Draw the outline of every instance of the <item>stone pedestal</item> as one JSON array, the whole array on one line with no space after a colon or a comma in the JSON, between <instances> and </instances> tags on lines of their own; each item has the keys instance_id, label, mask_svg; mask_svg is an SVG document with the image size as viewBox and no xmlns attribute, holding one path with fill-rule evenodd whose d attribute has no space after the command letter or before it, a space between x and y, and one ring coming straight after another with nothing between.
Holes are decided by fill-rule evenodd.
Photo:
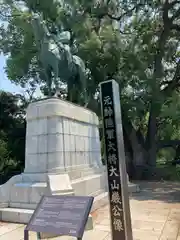
<instances>
[{"instance_id":1,"label":"stone pedestal","mask_svg":"<svg viewBox=\"0 0 180 240\"><path fill-rule=\"evenodd\" d=\"M100 146L98 128L98 119L96 115L88 110L64 101L54 98L45 100L31 104L27 111L27 125L26 148L26 157L25 174L33 174L56 173L71 172L79 168L92 167L100 167L102 166L100 158Z\"/></svg>"},{"instance_id":2,"label":"stone pedestal","mask_svg":"<svg viewBox=\"0 0 180 240\"><path fill-rule=\"evenodd\" d=\"M29 219L40 200L43 195L57 194L84 195L90 195L95 197L94 204L92 210L93 210L108 202L107 193L107 175L105 169L102 165L101 160L99 134L99 123L96 114L86 109L55 98L50 98L30 104L27 110L26 154L25 163L25 169L23 173L12 178L6 183L0 187L1 220L14 222L27 223Z\"/></svg>"}]
</instances>

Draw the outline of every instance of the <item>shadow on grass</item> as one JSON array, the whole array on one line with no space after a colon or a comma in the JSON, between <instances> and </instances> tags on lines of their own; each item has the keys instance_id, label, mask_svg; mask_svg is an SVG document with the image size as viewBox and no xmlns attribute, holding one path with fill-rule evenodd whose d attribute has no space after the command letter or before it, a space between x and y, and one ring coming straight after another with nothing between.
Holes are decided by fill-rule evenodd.
<instances>
[{"instance_id":1,"label":"shadow on grass","mask_svg":"<svg viewBox=\"0 0 180 240\"><path fill-rule=\"evenodd\" d=\"M130 198L133 199L140 201L147 201L149 200L154 201L152 200L160 201L168 203L180 203L180 182L149 182L143 181L139 182L133 182L140 185L140 192L138 193L133 193Z\"/></svg>"}]
</instances>

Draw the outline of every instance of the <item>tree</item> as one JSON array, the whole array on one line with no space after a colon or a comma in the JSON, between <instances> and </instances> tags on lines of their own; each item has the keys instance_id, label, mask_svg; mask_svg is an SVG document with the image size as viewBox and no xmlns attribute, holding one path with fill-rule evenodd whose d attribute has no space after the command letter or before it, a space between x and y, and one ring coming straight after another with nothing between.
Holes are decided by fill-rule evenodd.
<instances>
[{"instance_id":1,"label":"tree","mask_svg":"<svg viewBox=\"0 0 180 240\"><path fill-rule=\"evenodd\" d=\"M141 40L141 48L146 50L147 55L142 55L148 58L142 60L147 64L144 70L145 74L148 70L148 75L146 74L146 87L145 93L148 97L145 103L147 104L146 113L148 117L146 133L143 137L140 127L135 133L133 126L129 126L130 132L129 132L133 139L134 145L138 152L137 153L139 156L145 149L145 153L138 157L146 159L149 166L155 166L158 129L158 122L161 118L160 114L163 105L172 95L177 88L179 83L179 63L178 58L179 54L177 41L179 33L178 32L176 21L179 16L179 9L177 9L178 1L168 2L170 1L165 1L165 3L151 4L146 11L149 12L141 18L142 23L137 25L137 32L142 37L135 40ZM139 135L141 140L136 140ZM153 13L156 14L152 20ZM140 55L139 52L135 52Z\"/></svg>"},{"instance_id":2,"label":"tree","mask_svg":"<svg viewBox=\"0 0 180 240\"><path fill-rule=\"evenodd\" d=\"M116 33L113 29L111 25L103 24L103 28L98 27L96 19L91 17L88 13L83 12L79 9L84 5L78 5L76 1L72 4L67 2L63 7L59 3L59 8L57 8L58 3L54 1L51 5L48 1L38 1L38 5L35 0L33 1L24 1L27 7L27 10L22 10L16 6L16 1L10 4L12 11L9 17L9 23L6 29L2 25L1 32L2 37L1 44L1 49L5 55L11 53L7 61L7 69L6 67L7 74L10 80L17 84L21 84L23 87L28 81L34 85L43 83L43 79L39 72L39 67L38 62L37 51L34 40L30 23L30 16L29 12L33 11L42 13L50 28L53 22L55 22L65 29L70 31L72 33L71 44L73 46L75 45L77 50L77 54L85 60L88 68L93 72L90 77L88 83L89 92L92 96L96 93L98 82L105 79L107 75L111 76L117 69L119 57L116 45L118 44L118 38ZM112 62L110 67L106 62ZM91 7L91 5L87 4L87 8ZM99 31L99 35L94 31ZM71 11L67 11L70 7ZM78 27L81 23L82 27ZM113 44L109 44L111 40Z\"/></svg>"},{"instance_id":3,"label":"tree","mask_svg":"<svg viewBox=\"0 0 180 240\"><path fill-rule=\"evenodd\" d=\"M21 102L19 96L14 95L0 90L0 107L1 111L0 118L0 164L1 175L5 172L10 173L12 169L22 170L24 166L25 154L25 138L26 128L24 114L24 110L22 107Z\"/></svg>"},{"instance_id":4,"label":"tree","mask_svg":"<svg viewBox=\"0 0 180 240\"><path fill-rule=\"evenodd\" d=\"M107 79L114 78L120 83L124 134L128 146L126 149L131 157L131 166L136 177L142 177L143 173L146 169L153 169L156 163L157 139L163 137L162 130L165 117L162 113L164 112L164 105L168 106L167 102L171 102L174 94L178 95L180 63L179 58L179 29L178 20L180 16L179 0L166 0L163 2L153 0L140 3L133 1L115 1L111 0L89 1L82 0L55 1L50 2L46 0L41 1L31 0L22 1L26 8L21 9L16 7L19 1L10 1L4 0L4 6L9 5L11 10L8 17L9 24L7 28L2 26L1 31L2 38L0 41L0 48L5 53L10 54L7 63L7 72L10 79L18 84L24 84L28 82L32 82L36 84L43 84L43 80L39 74L38 69L38 64L36 47L34 43L32 31L29 21L31 11L42 13L43 17L50 28L53 22L71 32L71 46L77 48L77 54L82 57L90 71L88 82L88 90L92 100L97 102L96 107L99 103L99 93L98 84ZM166 123L173 120L172 116ZM89 103L89 107L95 104ZM79 94L76 90L74 94ZM28 56L29 49L31 53ZM19 46L18 50L15 46ZM97 106L96 110L98 114Z\"/></svg>"}]
</instances>

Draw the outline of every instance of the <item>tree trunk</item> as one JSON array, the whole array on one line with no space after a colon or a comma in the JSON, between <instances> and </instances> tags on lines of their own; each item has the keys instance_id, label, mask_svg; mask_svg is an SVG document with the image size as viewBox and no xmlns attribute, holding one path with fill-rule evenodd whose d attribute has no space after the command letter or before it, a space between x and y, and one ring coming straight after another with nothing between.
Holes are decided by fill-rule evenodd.
<instances>
[{"instance_id":1,"label":"tree trunk","mask_svg":"<svg viewBox=\"0 0 180 240\"><path fill-rule=\"evenodd\" d=\"M153 105L152 103L151 107L149 119L148 126L147 136L146 141L146 150L148 154L147 157L147 163L150 167L154 168L156 165L156 159L157 145L157 141L156 137L157 133L157 128L156 111L155 113Z\"/></svg>"},{"instance_id":2,"label":"tree trunk","mask_svg":"<svg viewBox=\"0 0 180 240\"><path fill-rule=\"evenodd\" d=\"M128 137L130 145L131 145L131 149L132 155L131 153L132 158L130 170L131 173L129 174L131 175L133 179L142 179L143 177L144 172L147 167L146 162L146 152L144 148L143 142L141 142L136 131L129 120L124 118L123 117L124 128L126 137ZM128 150L127 152L129 152Z\"/></svg>"},{"instance_id":3,"label":"tree trunk","mask_svg":"<svg viewBox=\"0 0 180 240\"><path fill-rule=\"evenodd\" d=\"M147 168L146 159L147 154L145 150L142 145L138 143L135 139L132 139L131 144L132 142L133 156L133 166L134 170L133 177L135 179L144 179L144 175L146 171Z\"/></svg>"},{"instance_id":4,"label":"tree trunk","mask_svg":"<svg viewBox=\"0 0 180 240\"><path fill-rule=\"evenodd\" d=\"M133 153L130 140L129 139L124 128L124 125L123 127L123 131L124 147L125 151L126 161L127 172L129 176L129 178L132 178L133 176L134 171L133 162Z\"/></svg>"},{"instance_id":5,"label":"tree trunk","mask_svg":"<svg viewBox=\"0 0 180 240\"><path fill-rule=\"evenodd\" d=\"M134 170L133 165L133 158L130 152L125 152L126 163L127 173L130 179L134 178L133 177Z\"/></svg>"},{"instance_id":6,"label":"tree trunk","mask_svg":"<svg viewBox=\"0 0 180 240\"><path fill-rule=\"evenodd\" d=\"M174 159L172 163L172 165L176 165L178 163L179 165L180 159L180 145L178 145L176 149L176 154Z\"/></svg>"}]
</instances>

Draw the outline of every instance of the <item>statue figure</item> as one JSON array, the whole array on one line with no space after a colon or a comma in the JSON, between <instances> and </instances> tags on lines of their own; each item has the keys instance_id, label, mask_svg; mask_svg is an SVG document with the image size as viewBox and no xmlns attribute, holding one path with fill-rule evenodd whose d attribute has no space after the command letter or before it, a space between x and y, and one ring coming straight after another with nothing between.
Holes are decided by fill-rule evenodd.
<instances>
[{"instance_id":1,"label":"statue figure","mask_svg":"<svg viewBox=\"0 0 180 240\"><path fill-rule=\"evenodd\" d=\"M32 25L34 33L37 46L39 50L39 60L42 66L42 70L47 84L48 90L48 95L51 96L52 90L52 84L54 83L56 91L56 97L59 90L59 83L60 81L68 83L68 88L70 88L74 85L73 81L78 81L82 91L87 97L86 90L86 69L83 60L79 57L75 55L72 55L71 50L69 45L70 39L70 33L67 31L58 32L58 30L51 34L41 16L34 14L32 20Z\"/></svg>"}]
</instances>

